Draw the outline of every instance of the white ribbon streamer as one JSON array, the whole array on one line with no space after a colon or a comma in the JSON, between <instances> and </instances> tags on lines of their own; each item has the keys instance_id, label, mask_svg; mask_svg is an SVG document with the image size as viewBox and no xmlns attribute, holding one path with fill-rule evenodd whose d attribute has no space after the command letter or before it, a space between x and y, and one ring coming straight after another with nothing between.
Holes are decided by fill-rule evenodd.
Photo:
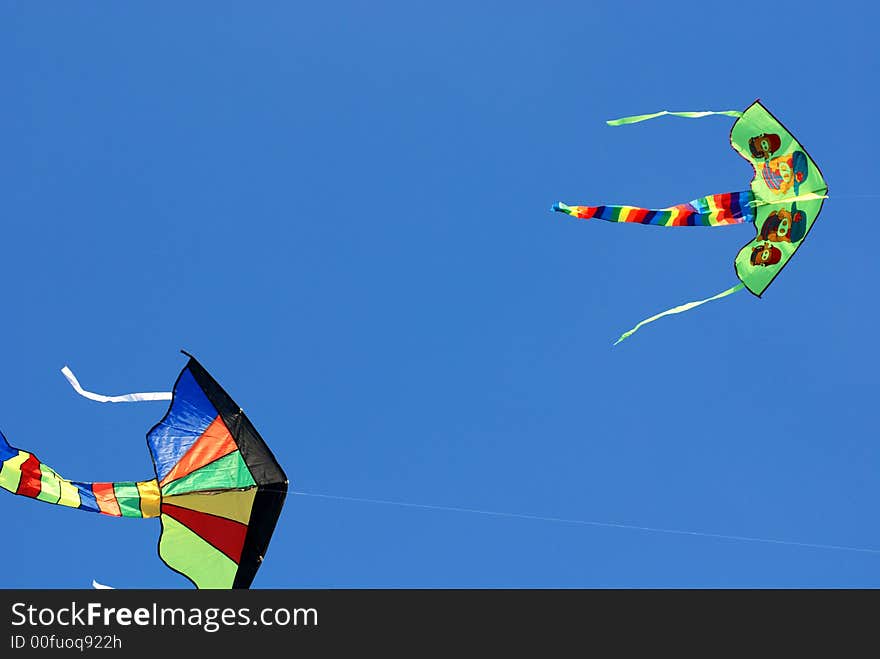
<instances>
[{"instance_id":1,"label":"white ribbon streamer","mask_svg":"<svg viewBox=\"0 0 880 659\"><path fill-rule=\"evenodd\" d=\"M77 393L86 398L94 401L106 403L155 401L172 400L172 392L151 392L133 393L115 396L109 396L98 394L84 390L71 370L65 365L61 370L62 373Z\"/></svg>"},{"instance_id":2,"label":"white ribbon streamer","mask_svg":"<svg viewBox=\"0 0 880 659\"><path fill-rule=\"evenodd\" d=\"M95 589L113 589L115 588L110 586L104 585L99 583L93 579L92 582L92 587Z\"/></svg>"},{"instance_id":3,"label":"white ribbon streamer","mask_svg":"<svg viewBox=\"0 0 880 659\"><path fill-rule=\"evenodd\" d=\"M681 313L689 310L708 302L722 298L732 294L744 288L744 283L739 284L711 297L702 300L691 302L675 307L646 319L638 323L635 327L621 335L614 343L615 346L630 336L643 326L653 322L660 318L668 315Z\"/></svg>"}]
</instances>

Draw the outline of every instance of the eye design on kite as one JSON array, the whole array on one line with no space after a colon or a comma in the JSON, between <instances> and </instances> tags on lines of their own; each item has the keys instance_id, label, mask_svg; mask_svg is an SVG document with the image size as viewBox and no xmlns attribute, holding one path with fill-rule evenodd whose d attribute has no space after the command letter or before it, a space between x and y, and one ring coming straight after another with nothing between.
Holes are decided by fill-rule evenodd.
<instances>
[{"instance_id":1,"label":"eye design on kite","mask_svg":"<svg viewBox=\"0 0 880 659\"><path fill-rule=\"evenodd\" d=\"M748 142L749 150L753 158L768 159L781 147L781 140L779 135L774 133L765 134L767 133L750 138Z\"/></svg>"}]
</instances>

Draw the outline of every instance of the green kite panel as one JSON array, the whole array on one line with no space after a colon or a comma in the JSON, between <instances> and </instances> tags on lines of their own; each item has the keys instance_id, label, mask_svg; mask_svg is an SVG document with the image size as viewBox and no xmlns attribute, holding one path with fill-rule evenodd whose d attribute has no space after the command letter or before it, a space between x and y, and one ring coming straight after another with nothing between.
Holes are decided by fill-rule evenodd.
<instances>
[{"instance_id":1,"label":"green kite panel","mask_svg":"<svg viewBox=\"0 0 880 659\"><path fill-rule=\"evenodd\" d=\"M742 112L733 110L688 112L668 111L633 116L607 121L614 126L633 124L663 116L694 118L719 115L737 117L731 129L730 142L735 151L751 163L755 171L749 190L711 195L666 208L651 209L624 205L572 206L558 201L552 209L580 219L598 219L609 222L671 227L701 226L712 227L755 224L756 234L739 252L734 260L734 270L741 283L708 298L683 304L645 319L616 339L615 345L630 336L643 326L669 315L681 313L711 301L723 298L745 288L758 297L764 293L801 245L815 222L827 197L828 187L818 167L803 147L791 134L758 100Z\"/></svg>"}]
</instances>

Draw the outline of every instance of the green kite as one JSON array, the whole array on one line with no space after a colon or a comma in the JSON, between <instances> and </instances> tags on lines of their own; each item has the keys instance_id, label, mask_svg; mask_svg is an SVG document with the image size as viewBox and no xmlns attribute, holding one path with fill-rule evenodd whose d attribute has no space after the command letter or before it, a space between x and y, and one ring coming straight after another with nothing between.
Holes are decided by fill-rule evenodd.
<instances>
[{"instance_id":1,"label":"green kite","mask_svg":"<svg viewBox=\"0 0 880 659\"><path fill-rule=\"evenodd\" d=\"M730 143L735 150L753 165L755 172L748 191L710 195L664 209L650 209L618 205L588 206L569 206L559 201L552 209L579 218L662 226L718 226L747 223L755 223L756 236L740 250L733 264L740 283L712 297L678 306L644 320L618 338L615 345L645 325L664 316L683 312L707 302L727 296L745 288L759 298L799 248L815 222L827 197L828 188L819 169L803 147L791 134L758 100L744 111L661 112L606 121L610 125L625 125L667 115L697 118L712 115L737 116L730 133Z\"/></svg>"}]
</instances>

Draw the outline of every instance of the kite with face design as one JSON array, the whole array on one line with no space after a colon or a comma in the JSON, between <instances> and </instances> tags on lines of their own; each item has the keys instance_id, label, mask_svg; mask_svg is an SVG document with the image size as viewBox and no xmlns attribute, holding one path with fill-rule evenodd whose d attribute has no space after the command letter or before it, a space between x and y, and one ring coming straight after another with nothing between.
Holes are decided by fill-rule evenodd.
<instances>
[{"instance_id":1,"label":"kite with face design","mask_svg":"<svg viewBox=\"0 0 880 659\"><path fill-rule=\"evenodd\" d=\"M744 288L759 298L801 245L818 216L829 190L819 169L798 141L758 100L744 111L662 112L607 121L609 125L631 124L664 115L697 118L710 115L722 115L738 117L731 128L730 141L733 149L753 165L754 174L748 190L701 197L686 203L660 209L651 209L620 205L570 206L561 202L555 203L552 209L582 219L599 219L611 222L673 227L686 226L717 226L755 224L756 236L742 248L734 260L734 268L740 283L712 297L678 306L644 320L620 337L615 344L625 339L644 325L667 315L680 313L712 300L720 299Z\"/></svg>"}]
</instances>

